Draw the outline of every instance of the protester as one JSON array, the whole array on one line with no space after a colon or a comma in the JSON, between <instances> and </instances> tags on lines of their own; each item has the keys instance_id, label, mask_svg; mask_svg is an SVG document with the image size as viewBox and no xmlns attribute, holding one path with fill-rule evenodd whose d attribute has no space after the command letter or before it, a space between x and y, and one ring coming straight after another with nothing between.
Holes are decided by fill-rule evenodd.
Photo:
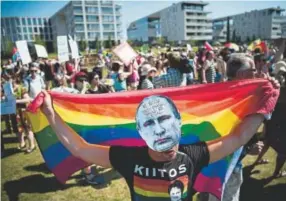
<instances>
[{"instance_id":1,"label":"protester","mask_svg":"<svg viewBox=\"0 0 286 201\"><path fill-rule=\"evenodd\" d=\"M142 66L142 70L141 74L142 76L141 78L142 82L140 84L140 89L154 89L154 84L153 86L152 79L154 78L157 71L158 70L154 67L153 67L149 64L145 64Z\"/></svg>"},{"instance_id":2,"label":"protester","mask_svg":"<svg viewBox=\"0 0 286 201\"><path fill-rule=\"evenodd\" d=\"M208 51L206 54L206 60L203 66L202 71L202 83L213 83L215 82L216 72L216 65L214 59L214 53L212 51Z\"/></svg>"}]
</instances>

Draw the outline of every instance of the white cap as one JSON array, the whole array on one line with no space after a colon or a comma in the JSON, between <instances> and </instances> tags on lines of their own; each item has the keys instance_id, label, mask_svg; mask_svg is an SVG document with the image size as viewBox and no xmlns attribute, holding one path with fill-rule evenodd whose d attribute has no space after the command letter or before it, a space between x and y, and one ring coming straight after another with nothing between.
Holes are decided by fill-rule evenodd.
<instances>
[{"instance_id":1,"label":"white cap","mask_svg":"<svg viewBox=\"0 0 286 201\"><path fill-rule=\"evenodd\" d=\"M149 75L147 74L151 71L153 71L157 72L157 70L154 66L153 68L150 64L145 64L142 66L141 75L144 76Z\"/></svg>"}]
</instances>

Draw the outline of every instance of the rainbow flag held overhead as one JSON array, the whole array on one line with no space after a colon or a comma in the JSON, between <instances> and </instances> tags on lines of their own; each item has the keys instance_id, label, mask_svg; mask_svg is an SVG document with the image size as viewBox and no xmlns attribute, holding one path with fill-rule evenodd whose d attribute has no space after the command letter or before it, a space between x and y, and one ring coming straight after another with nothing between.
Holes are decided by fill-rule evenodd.
<instances>
[{"instance_id":1,"label":"rainbow flag held overhead","mask_svg":"<svg viewBox=\"0 0 286 201\"><path fill-rule=\"evenodd\" d=\"M228 135L234 127L240 123L245 116L254 113L267 113L268 110L274 107L276 101L275 97L279 94L267 80L246 80L241 81L174 88L170 88L94 95L81 95L50 92L56 112L60 115L64 122L68 125L89 143L111 146L121 145L122 146L145 146L145 142L141 138L136 129L135 122L135 115L138 104L142 101L144 97L151 95L164 95L169 97L174 101L180 112L182 117L182 133L181 144L191 144L200 141L206 141L216 139L220 137ZM38 108L41 103L40 96L29 106L30 112L28 113L40 150L48 168L52 171L58 180L63 183L75 172L88 165L87 163L73 156L60 142L51 128L46 118ZM197 178L194 186L197 191L202 192L209 192L220 198L227 173L230 174L238 157L229 156L221 160L211 164L208 167L204 168ZM271 100L273 104L268 105Z\"/></svg>"}]
</instances>

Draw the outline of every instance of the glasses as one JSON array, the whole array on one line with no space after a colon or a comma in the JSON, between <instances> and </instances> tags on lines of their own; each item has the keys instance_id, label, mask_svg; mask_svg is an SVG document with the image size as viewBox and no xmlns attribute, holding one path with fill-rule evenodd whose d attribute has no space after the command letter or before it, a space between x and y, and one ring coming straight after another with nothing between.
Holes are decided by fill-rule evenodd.
<instances>
[{"instance_id":1,"label":"glasses","mask_svg":"<svg viewBox=\"0 0 286 201\"><path fill-rule=\"evenodd\" d=\"M32 70L29 72L34 73L38 72L36 71L38 70Z\"/></svg>"}]
</instances>

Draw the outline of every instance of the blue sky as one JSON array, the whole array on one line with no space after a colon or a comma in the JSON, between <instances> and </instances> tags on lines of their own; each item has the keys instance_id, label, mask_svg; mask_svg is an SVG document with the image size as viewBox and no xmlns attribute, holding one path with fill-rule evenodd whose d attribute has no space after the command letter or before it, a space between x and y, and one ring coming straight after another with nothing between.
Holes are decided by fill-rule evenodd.
<instances>
[{"instance_id":1,"label":"blue sky","mask_svg":"<svg viewBox=\"0 0 286 201\"><path fill-rule=\"evenodd\" d=\"M2 0L1 5L1 17L14 16L43 16L48 17L52 16L55 12L64 6L68 1L8 1ZM222 17L227 15L231 15L253 10L279 6L282 8L286 9L286 1L215 1L209 0L209 5L204 8L208 11L212 12L209 17L213 18ZM125 30L129 23L144 16L169 6L174 3L179 1L161 1L163 0L151 1L152 0L144 1L135 0L133 1L119 1L122 6L122 16L123 30Z\"/></svg>"}]
</instances>

